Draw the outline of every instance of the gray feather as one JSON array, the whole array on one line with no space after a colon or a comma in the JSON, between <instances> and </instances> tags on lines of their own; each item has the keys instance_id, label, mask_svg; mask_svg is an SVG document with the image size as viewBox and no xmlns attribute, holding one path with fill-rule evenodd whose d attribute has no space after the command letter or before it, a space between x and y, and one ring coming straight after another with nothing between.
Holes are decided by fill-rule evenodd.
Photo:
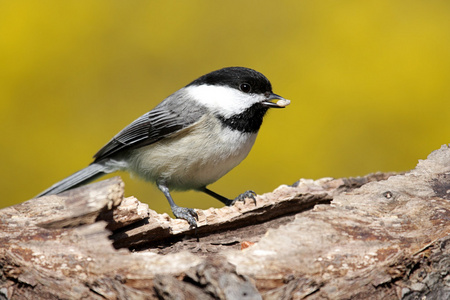
<instances>
[{"instance_id":1,"label":"gray feather","mask_svg":"<svg viewBox=\"0 0 450 300\"><path fill-rule=\"evenodd\" d=\"M152 110L137 119L126 127L115 136L102 148L94 155L95 161L96 162L112 156L123 149L135 149L152 144L171 134L181 130L192 125L199 120L206 111L206 108L191 100L183 98L183 88L168 97Z\"/></svg>"},{"instance_id":2,"label":"gray feather","mask_svg":"<svg viewBox=\"0 0 450 300\"><path fill-rule=\"evenodd\" d=\"M188 99L184 99L180 90L170 96L149 112L141 116L126 127L121 131L102 148L96 153L94 163L66 178L58 182L36 196L39 197L46 195L57 194L90 182L107 173L111 173L120 169L126 169L125 163L122 159L116 160L114 158L117 154L122 153L127 150L139 148L156 142L171 134L179 131L192 125L198 121L206 111L206 108Z\"/></svg>"}]
</instances>

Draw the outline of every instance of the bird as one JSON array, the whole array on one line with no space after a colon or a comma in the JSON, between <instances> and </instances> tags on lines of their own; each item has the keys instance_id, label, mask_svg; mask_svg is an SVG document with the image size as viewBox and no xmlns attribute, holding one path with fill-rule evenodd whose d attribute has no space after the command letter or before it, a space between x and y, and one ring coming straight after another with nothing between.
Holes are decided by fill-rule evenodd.
<instances>
[{"instance_id":1,"label":"bird","mask_svg":"<svg viewBox=\"0 0 450 300\"><path fill-rule=\"evenodd\" d=\"M246 158L254 143L266 113L271 108L285 108L291 101L273 93L270 81L260 72L244 67L226 67L201 76L169 96L148 112L136 119L117 134L94 155L92 163L83 169L54 184L34 198L61 193L88 183L106 174L118 171L127 171L147 181L154 183L167 199L175 217L185 219L191 227L197 227L198 216L194 209L176 205L170 193L173 190L194 190L206 193L228 206L248 198L255 200L255 193L250 190L241 194L234 199L229 199L210 190L207 186L221 178Z\"/></svg>"}]
</instances>

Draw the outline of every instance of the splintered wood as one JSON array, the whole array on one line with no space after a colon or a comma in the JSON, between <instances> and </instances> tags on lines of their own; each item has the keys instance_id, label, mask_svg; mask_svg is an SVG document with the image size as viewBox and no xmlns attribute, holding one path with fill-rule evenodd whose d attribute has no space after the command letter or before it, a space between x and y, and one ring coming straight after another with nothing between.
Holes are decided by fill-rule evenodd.
<instances>
[{"instance_id":1,"label":"splintered wood","mask_svg":"<svg viewBox=\"0 0 450 300\"><path fill-rule=\"evenodd\" d=\"M218 209L198 210L198 229L190 229L186 221L172 219L166 214L159 215L133 197L123 199L123 183L118 177L79 188L62 194L39 198L0 210L0 299L244 299L419 299L450 299L450 168L450 148L444 145L419 163L415 169L403 174L379 173L357 178L307 180L302 179L290 186L283 185L271 193L257 196L256 200Z\"/></svg>"}]
</instances>

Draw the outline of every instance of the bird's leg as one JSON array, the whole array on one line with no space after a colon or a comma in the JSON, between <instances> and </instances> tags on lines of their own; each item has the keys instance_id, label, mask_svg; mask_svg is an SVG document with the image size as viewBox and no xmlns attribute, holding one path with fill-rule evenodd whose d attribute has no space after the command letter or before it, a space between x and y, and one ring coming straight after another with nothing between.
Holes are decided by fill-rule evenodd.
<instances>
[{"instance_id":1,"label":"bird's leg","mask_svg":"<svg viewBox=\"0 0 450 300\"><path fill-rule=\"evenodd\" d=\"M234 205L237 201L241 201L245 202L245 199L248 198L252 199L256 206L256 197L255 199L256 194L255 192L250 190L243 193L238 196L233 200L220 195L210 190L205 187L204 187L199 191L201 191L211 196L225 204L225 205L230 206Z\"/></svg>"},{"instance_id":2,"label":"bird's leg","mask_svg":"<svg viewBox=\"0 0 450 300\"><path fill-rule=\"evenodd\" d=\"M160 183L157 183L158 188L161 190L167 199L170 205L172 211L176 218L184 219L189 223L191 228L197 228L197 225L196 220L198 220L198 216L194 209L182 207L176 205L171 196L168 188L164 183L158 182Z\"/></svg>"}]
</instances>

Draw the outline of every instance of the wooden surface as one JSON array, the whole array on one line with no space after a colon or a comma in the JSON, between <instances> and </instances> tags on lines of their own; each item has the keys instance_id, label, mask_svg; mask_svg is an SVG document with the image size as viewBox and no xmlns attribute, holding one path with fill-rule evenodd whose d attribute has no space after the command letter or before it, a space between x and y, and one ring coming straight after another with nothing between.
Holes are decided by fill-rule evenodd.
<instances>
[{"instance_id":1,"label":"wooden surface","mask_svg":"<svg viewBox=\"0 0 450 300\"><path fill-rule=\"evenodd\" d=\"M271 299L425 299L450 299L450 148L443 146L417 165L414 170L403 174L372 174L361 178L301 180L290 186L282 185L273 192L258 196L256 206L252 201L218 209L199 210L198 230L191 230L186 221L170 219L167 214L159 215L133 197L123 199L123 182L116 177L61 194L35 199L0 210L0 299Z\"/></svg>"}]
</instances>

